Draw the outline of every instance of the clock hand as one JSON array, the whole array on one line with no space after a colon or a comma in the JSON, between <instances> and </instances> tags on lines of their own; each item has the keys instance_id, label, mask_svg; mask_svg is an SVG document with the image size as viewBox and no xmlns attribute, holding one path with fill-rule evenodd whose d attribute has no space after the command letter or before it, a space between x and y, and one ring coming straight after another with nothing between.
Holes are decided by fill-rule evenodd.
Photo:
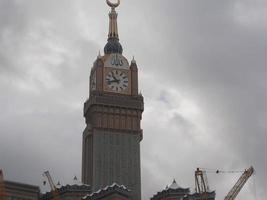
<instances>
[{"instance_id":1,"label":"clock hand","mask_svg":"<svg viewBox=\"0 0 267 200\"><path fill-rule=\"evenodd\" d=\"M117 83L119 81L115 76L113 72L112 71L112 76L115 81L116 79Z\"/></svg>"},{"instance_id":2,"label":"clock hand","mask_svg":"<svg viewBox=\"0 0 267 200\"><path fill-rule=\"evenodd\" d=\"M114 82L118 82L120 80L110 80L107 82L111 83Z\"/></svg>"},{"instance_id":3,"label":"clock hand","mask_svg":"<svg viewBox=\"0 0 267 200\"><path fill-rule=\"evenodd\" d=\"M108 84L110 84L114 82L119 84L120 81L118 80L110 80L109 79Z\"/></svg>"}]
</instances>

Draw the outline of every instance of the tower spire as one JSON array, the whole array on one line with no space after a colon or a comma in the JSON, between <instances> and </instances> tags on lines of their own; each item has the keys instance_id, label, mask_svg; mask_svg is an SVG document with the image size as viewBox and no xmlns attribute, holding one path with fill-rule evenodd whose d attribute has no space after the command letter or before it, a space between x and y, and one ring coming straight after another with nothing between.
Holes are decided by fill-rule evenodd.
<instances>
[{"instance_id":1,"label":"tower spire","mask_svg":"<svg viewBox=\"0 0 267 200\"><path fill-rule=\"evenodd\" d=\"M122 54L123 49L122 48L121 44L119 42L119 38L117 20L118 13L114 9L120 5L120 0L117 0L117 3L113 3L109 1L111 0L106 0L107 4L111 7L111 10L109 14L109 25L108 42L104 49L105 54L118 53Z\"/></svg>"},{"instance_id":2,"label":"tower spire","mask_svg":"<svg viewBox=\"0 0 267 200\"><path fill-rule=\"evenodd\" d=\"M117 20L117 14L114 8L112 8L110 13L109 14L109 20L110 18L109 24L109 28L108 39L119 39L118 31Z\"/></svg>"},{"instance_id":3,"label":"tower spire","mask_svg":"<svg viewBox=\"0 0 267 200\"><path fill-rule=\"evenodd\" d=\"M119 6L120 2L120 0L118 0L118 2L116 4L112 3L108 0L106 0L108 5L111 7L111 12L109 14L109 30L108 39L119 39L118 33L117 18L117 14L115 10L115 8Z\"/></svg>"}]
</instances>

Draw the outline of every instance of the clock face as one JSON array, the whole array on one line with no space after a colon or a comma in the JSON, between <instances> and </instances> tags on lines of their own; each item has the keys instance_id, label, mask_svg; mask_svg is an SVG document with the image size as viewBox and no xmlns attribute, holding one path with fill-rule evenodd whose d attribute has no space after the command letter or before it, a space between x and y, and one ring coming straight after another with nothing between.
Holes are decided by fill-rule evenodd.
<instances>
[{"instance_id":1,"label":"clock face","mask_svg":"<svg viewBox=\"0 0 267 200\"><path fill-rule=\"evenodd\" d=\"M91 90L96 90L96 73L95 71L91 78Z\"/></svg>"},{"instance_id":2,"label":"clock face","mask_svg":"<svg viewBox=\"0 0 267 200\"><path fill-rule=\"evenodd\" d=\"M113 69L107 73L105 79L107 87L108 85L109 90L116 92L125 92L128 88L129 82L128 75L125 74L127 73L121 70Z\"/></svg>"}]
</instances>

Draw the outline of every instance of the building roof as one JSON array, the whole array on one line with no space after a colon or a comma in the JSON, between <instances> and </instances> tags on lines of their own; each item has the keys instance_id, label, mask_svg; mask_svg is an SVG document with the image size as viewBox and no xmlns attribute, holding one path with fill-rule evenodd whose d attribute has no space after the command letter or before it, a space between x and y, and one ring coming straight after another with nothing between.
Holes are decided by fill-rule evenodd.
<instances>
[{"instance_id":1,"label":"building roof","mask_svg":"<svg viewBox=\"0 0 267 200\"><path fill-rule=\"evenodd\" d=\"M22 190L35 192L39 193L40 192L40 188L38 186L22 183L10 181L4 181L5 186L7 189L11 189Z\"/></svg>"},{"instance_id":2,"label":"building roof","mask_svg":"<svg viewBox=\"0 0 267 200\"><path fill-rule=\"evenodd\" d=\"M117 53L122 54L123 50L123 49L118 39L109 39L107 43L104 48L105 55L106 54Z\"/></svg>"},{"instance_id":3,"label":"building roof","mask_svg":"<svg viewBox=\"0 0 267 200\"><path fill-rule=\"evenodd\" d=\"M166 190L167 189L177 189L181 187L177 184L177 183L175 179L174 179L171 185L167 186Z\"/></svg>"},{"instance_id":4,"label":"building roof","mask_svg":"<svg viewBox=\"0 0 267 200\"><path fill-rule=\"evenodd\" d=\"M84 200L93 200L100 199L104 197L112 194L117 193L123 196L128 197L130 196L131 190L127 189L127 187L123 185L118 185L117 183L113 183L113 184L97 191L82 198Z\"/></svg>"},{"instance_id":5,"label":"building roof","mask_svg":"<svg viewBox=\"0 0 267 200\"><path fill-rule=\"evenodd\" d=\"M59 188L58 187L57 193L58 191L59 195L62 195L66 193L80 192L91 193L92 191L91 187L90 185L82 184L83 185L79 184L80 185L76 184L72 185L66 184L68 185L63 186ZM40 199L44 200L47 199L51 199L53 198L53 194L50 190L50 192L48 192L44 194L42 194Z\"/></svg>"},{"instance_id":6,"label":"building roof","mask_svg":"<svg viewBox=\"0 0 267 200\"><path fill-rule=\"evenodd\" d=\"M183 188L178 185L175 179L174 179L172 183L163 190L160 192L159 192L152 197L151 200L161 199L166 197L173 196L184 196L188 194L189 194L190 190L189 188Z\"/></svg>"}]
</instances>

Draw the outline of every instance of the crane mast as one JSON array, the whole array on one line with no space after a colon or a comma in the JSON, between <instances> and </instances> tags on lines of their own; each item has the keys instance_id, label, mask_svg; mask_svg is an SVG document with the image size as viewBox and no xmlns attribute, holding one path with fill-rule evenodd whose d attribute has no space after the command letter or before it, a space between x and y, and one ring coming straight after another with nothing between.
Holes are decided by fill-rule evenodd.
<instances>
[{"instance_id":1,"label":"crane mast","mask_svg":"<svg viewBox=\"0 0 267 200\"><path fill-rule=\"evenodd\" d=\"M234 200L242 188L250 177L254 172L254 168L253 167L249 167L251 168L245 170L244 172L233 187L224 199L225 200Z\"/></svg>"},{"instance_id":2,"label":"crane mast","mask_svg":"<svg viewBox=\"0 0 267 200\"><path fill-rule=\"evenodd\" d=\"M208 200L208 198L207 193L209 189L207 180L205 171L202 170L198 168L197 169L195 172L195 183L196 193L200 194L200 200Z\"/></svg>"}]
</instances>

